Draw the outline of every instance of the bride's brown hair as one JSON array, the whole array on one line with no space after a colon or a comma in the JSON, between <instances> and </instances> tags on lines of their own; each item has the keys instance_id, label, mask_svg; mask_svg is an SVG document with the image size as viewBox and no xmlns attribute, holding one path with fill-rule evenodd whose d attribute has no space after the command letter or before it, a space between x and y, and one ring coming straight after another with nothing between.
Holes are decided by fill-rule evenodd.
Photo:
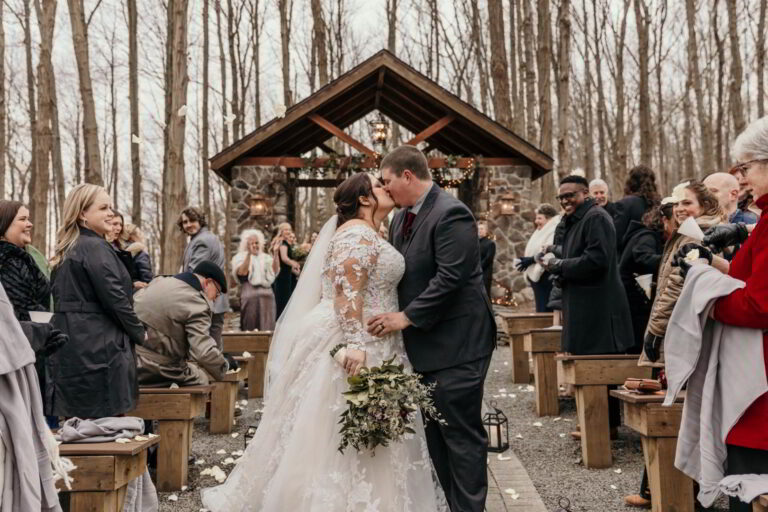
<instances>
[{"instance_id":1,"label":"bride's brown hair","mask_svg":"<svg viewBox=\"0 0 768 512\"><path fill-rule=\"evenodd\" d=\"M365 172L359 172L354 174L342 182L337 188L332 199L336 205L336 213L338 217L337 226L340 226L350 220L359 218L360 201L360 197L369 197L374 203L374 213L378 206L378 201L373 193L373 189L371 177Z\"/></svg>"}]
</instances>

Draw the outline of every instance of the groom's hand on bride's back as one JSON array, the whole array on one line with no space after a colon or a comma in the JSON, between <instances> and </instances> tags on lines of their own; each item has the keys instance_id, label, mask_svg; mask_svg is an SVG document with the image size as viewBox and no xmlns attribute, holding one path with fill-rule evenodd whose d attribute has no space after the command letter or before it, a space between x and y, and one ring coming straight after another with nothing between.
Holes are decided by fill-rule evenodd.
<instances>
[{"instance_id":1,"label":"groom's hand on bride's back","mask_svg":"<svg viewBox=\"0 0 768 512\"><path fill-rule=\"evenodd\" d=\"M402 330L411 325L410 321L403 312L394 312L392 313L388 313L380 314L370 318L367 323L367 332L373 336L380 337L393 332Z\"/></svg>"}]
</instances>

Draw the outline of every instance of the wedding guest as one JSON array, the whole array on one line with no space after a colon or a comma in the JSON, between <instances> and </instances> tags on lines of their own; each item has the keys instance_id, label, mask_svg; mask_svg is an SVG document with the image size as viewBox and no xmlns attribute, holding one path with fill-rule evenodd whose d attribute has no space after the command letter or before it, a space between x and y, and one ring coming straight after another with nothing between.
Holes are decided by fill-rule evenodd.
<instances>
[{"instance_id":1,"label":"wedding guest","mask_svg":"<svg viewBox=\"0 0 768 512\"><path fill-rule=\"evenodd\" d=\"M118 210L113 210L113 218L111 223L112 229L104 236L115 251L118 257L125 267L134 283L139 280L139 275L133 258L131 254L124 250L124 242L122 238L124 230L124 219L122 214Z\"/></svg>"},{"instance_id":2,"label":"wedding guest","mask_svg":"<svg viewBox=\"0 0 768 512\"><path fill-rule=\"evenodd\" d=\"M133 309L132 284L130 276L105 237L112 229L111 199L103 187L90 184L80 184L69 193L65 201L52 264L52 286L54 301L53 326L69 335L70 341L50 357L52 383L51 402L47 406L52 415L92 418L120 415L136 407L138 396L136 374L135 345L143 343L145 332Z\"/></svg>"},{"instance_id":3,"label":"wedding guest","mask_svg":"<svg viewBox=\"0 0 768 512\"><path fill-rule=\"evenodd\" d=\"M638 165L631 169L625 183L624 191L625 197L616 203L613 215L618 252L621 256L627 230L631 221L635 220L641 222L643 217L648 210L658 205L661 198L657 189L655 173L649 168L643 165Z\"/></svg>"},{"instance_id":4,"label":"wedding guest","mask_svg":"<svg viewBox=\"0 0 768 512\"><path fill-rule=\"evenodd\" d=\"M201 261L210 261L221 268L225 268L226 262L224 250L219 238L209 230L204 212L198 207L189 206L182 211L177 222L179 229L190 237L183 256L182 272L191 272ZM213 306L210 335L215 339L220 350L223 346L221 336L224 324L224 315L229 309L229 299L227 293L219 294Z\"/></svg>"},{"instance_id":5,"label":"wedding guest","mask_svg":"<svg viewBox=\"0 0 768 512\"><path fill-rule=\"evenodd\" d=\"M491 297L491 289L492 283L493 267L496 251L496 245L494 241L489 238L488 225L486 221L477 221L477 228L479 240L480 258L481 266L483 273L484 284L489 298Z\"/></svg>"},{"instance_id":6,"label":"wedding guest","mask_svg":"<svg viewBox=\"0 0 768 512\"><path fill-rule=\"evenodd\" d=\"M607 184L603 179L595 178L589 182L589 195L595 200L598 205L606 209L607 212L612 215L615 213L615 203L609 202L609 189Z\"/></svg>"},{"instance_id":7,"label":"wedding guest","mask_svg":"<svg viewBox=\"0 0 768 512\"><path fill-rule=\"evenodd\" d=\"M121 237L122 242L125 248L125 251L131 254L137 274L138 280L134 282L134 288L139 289L144 288L152 280L154 276L151 263L151 260L146 247L143 234L140 228L132 223L127 223L124 228Z\"/></svg>"},{"instance_id":8,"label":"wedding guest","mask_svg":"<svg viewBox=\"0 0 768 512\"><path fill-rule=\"evenodd\" d=\"M294 237L292 227L288 222L277 225L277 233L272 242L271 249L273 260L273 268L277 275L273 284L274 293L276 305L276 318L280 317L292 294L296 284L296 277L300 272L300 264L291 258L290 250L291 246L289 240Z\"/></svg>"},{"instance_id":9,"label":"wedding guest","mask_svg":"<svg viewBox=\"0 0 768 512\"><path fill-rule=\"evenodd\" d=\"M742 211L750 211L759 217L761 214L761 210L755 203L751 187L745 177L745 172L743 164L739 164L731 168L728 172L736 177L739 182L739 197L738 208Z\"/></svg>"},{"instance_id":10,"label":"wedding guest","mask_svg":"<svg viewBox=\"0 0 768 512\"><path fill-rule=\"evenodd\" d=\"M561 180L557 198L565 213L565 230L562 248L562 257L541 260L544 268L560 280L562 291L563 319L562 344L563 350L575 355L606 354L622 354L633 345L633 340L629 308L619 274L616 250L616 232L611 216L588 195L588 182L582 176L570 175ZM609 404L611 429L614 437L620 422L620 404L611 398ZM574 432L572 437L579 438L581 433Z\"/></svg>"},{"instance_id":11,"label":"wedding guest","mask_svg":"<svg viewBox=\"0 0 768 512\"><path fill-rule=\"evenodd\" d=\"M703 184L717 197L720 207L724 212L728 222L733 224L741 222L747 224L756 224L759 216L748 210L744 211L738 208L740 188L739 182L737 178L731 174L723 172L717 172L709 175L703 180Z\"/></svg>"},{"instance_id":12,"label":"wedding guest","mask_svg":"<svg viewBox=\"0 0 768 512\"><path fill-rule=\"evenodd\" d=\"M240 297L241 301L240 310L240 330L245 331L259 330L266 331L274 330L275 323L275 299L271 284L275 281L275 275L272 256L264 252L265 242L263 233L256 229L242 231L240 238L240 246L231 263L233 276L241 284Z\"/></svg>"},{"instance_id":13,"label":"wedding guest","mask_svg":"<svg viewBox=\"0 0 768 512\"><path fill-rule=\"evenodd\" d=\"M145 387L166 387L173 383L183 386L206 385L211 379L220 381L229 369L228 362L210 334L211 306L219 295L227 292L227 281L223 270L212 262L204 261L196 266L193 272L185 272L172 276L162 276L157 278L148 286L136 294L135 301L136 314L147 329L147 339L142 346L137 347L138 371L139 382Z\"/></svg>"},{"instance_id":14,"label":"wedding guest","mask_svg":"<svg viewBox=\"0 0 768 512\"><path fill-rule=\"evenodd\" d=\"M562 218L551 204L544 203L537 207L534 223L536 228L527 243L524 254L517 266L517 270L525 273L526 278L534 293L536 312L552 312L552 308L548 306L553 285L550 274L543 268L541 264L535 261L535 256L545 247L553 245L556 228Z\"/></svg>"}]
</instances>

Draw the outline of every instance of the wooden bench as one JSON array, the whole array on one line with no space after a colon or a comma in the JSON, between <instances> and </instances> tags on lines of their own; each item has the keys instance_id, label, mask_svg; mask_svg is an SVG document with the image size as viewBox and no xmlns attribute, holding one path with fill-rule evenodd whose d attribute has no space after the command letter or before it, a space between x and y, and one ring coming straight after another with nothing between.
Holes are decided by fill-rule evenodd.
<instances>
[{"instance_id":1,"label":"wooden bench","mask_svg":"<svg viewBox=\"0 0 768 512\"><path fill-rule=\"evenodd\" d=\"M610 467L612 463L610 436L608 396L608 386L623 384L627 378L651 378L651 367L638 367L638 355L561 355L554 358L562 363L565 383L574 386L581 436L582 457L585 466L589 468L603 468Z\"/></svg>"},{"instance_id":2,"label":"wooden bench","mask_svg":"<svg viewBox=\"0 0 768 512\"><path fill-rule=\"evenodd\" d=\"M187 484L189 455L194 419L205 415L205 404L213 386L187 386L174 389L164 388L140 388L140 397L136 409L128 413L127 416L137 416L146 420L157 420L158 427L157 432L162 439L157 451L157 487L160 492L177 491Z\"/></svg>"},{"instance_id":3,"label":"wooden bench","mask_svg":"<svg viewBox=\"0 0 768 512\"><path fill-rule=\"evenodd\" d=\"M524 349L524 335L532 329L543 328L549 327L553 325L553 317L552 313L513 313L501 312L499 314L505 323L507 333L510 339L512 382L516 383L525 384L529 383L530 379L530 369L527 354Z\"/></svg>"},{"instance_id":4,"label":"wooden bench","mask_svg":"<svg viewBox=\"0 0 768 512\"><path fill-rule=\"evenodd\" d=\"M133 441L123 444L114 442L98 443L66 443L59 446L60 456L69 458L77 468L70 473L72 490L67 490L62 480L56 483L61 493L69 494L70 512L120 512L123 508L127 485L146 471L148 448L158 443L160 436L143 441Z\"/></svg>"},{"instance_id":5,"label":"wooden bench","mask_svg":"<svg viewBox=\"0 0 768 512\"><path fill-rule=\"evenodd\" d=\"M263 389L266 363L272 336L272 331L250 331L246 332L224 332L222 335L223 351L227 353L234 353L241 354L246 351L250 353L253 359L249 359L247 363L248 377L248 398L261 398L263 395Z\"/></svg>"},{"instance_id":6,"label":"wooden bench","mask_svg":"<svg viewBox=\"0 0 768 512\"><path fill-rule=\"evenodd\" d=\"M226 373L221 381L211 381L213 388L211 392L211 400L209 432L213 434L227 434L231 432L235 415L235 406L237 399L237 394L240 383L246 380L248 373L247 367L241 367L236 373Z\"/></svg>"},{"instance_id":7,"label":"wooden bench","mask_svg":"<svg viewBox=\"0 0 768 512\"><path fill-rule=\"evenodd\" d=\"M562 327L558 326L541 329L533 329L524 336L524 350L532 354L534 366L535 402L537 416L556 416L559 412L559 404L558 400L559 392L557 373L557 364L555 360L555 354L561 351L561 341Z\"/></svg>"},{"instance_id":8,"label":"wooden bench","mask_svg":"<svg viewBox=\"0 0 768 512\"><path fill-rule=\"evenodd\" d=\"M613 390L609 393L622 401L625 425L640 434L642 442L651 495L653 512L673 511L678 512L694 512L694 504L693 481L674 466L677 440L682 413L684 396L679 396L675 403L668 407L662 406L665 396L664 391L657 394L641 394L622 390Z\"/></svg>"},{"instance_id":9,"label":"wooden bench","mask_svg":"<svg viewBox=\"0 0 768 512\"><path fill-rule=\"evenodd\" d=\"M754 500L752 504L752 508L753 512L768 512L768 494L759 496L756 500Z\"/></svg>"}]
</instances>

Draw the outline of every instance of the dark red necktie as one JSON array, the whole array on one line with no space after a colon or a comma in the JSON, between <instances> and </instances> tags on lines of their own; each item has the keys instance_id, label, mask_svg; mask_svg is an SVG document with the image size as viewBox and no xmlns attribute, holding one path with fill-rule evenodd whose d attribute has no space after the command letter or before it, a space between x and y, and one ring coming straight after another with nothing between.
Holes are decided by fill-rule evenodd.
<instances>
[{"instance_id":1,"label":"dark red necktie","mask_svg":"<svg viewBox=\"0 0 768 512\"><path fill-rule=\"evenodd\" d=\"M405 239L410 238L413 222L416 216L412 211L406 211L406 217L403 229L403 235Z\"/></svg>"}]
</instances>

